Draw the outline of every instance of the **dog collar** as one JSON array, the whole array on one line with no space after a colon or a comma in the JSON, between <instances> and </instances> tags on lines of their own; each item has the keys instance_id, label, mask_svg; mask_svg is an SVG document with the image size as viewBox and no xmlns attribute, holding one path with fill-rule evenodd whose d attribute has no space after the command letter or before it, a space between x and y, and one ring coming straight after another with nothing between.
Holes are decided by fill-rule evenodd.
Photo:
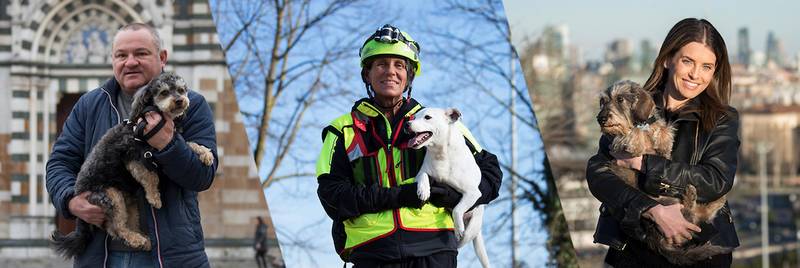
<instances>
[{"instance_id":1,"label":"dog collar","mask_svg":"<svg viewBox=\"0 0 800 268\"><path fill-rule=\"evenodd\" d=\"M636 124L636 127L642 129L649 129L649 126L657 121L659 119L654 115L653 115L646 120L638 124Z\"/></svg>"}]
</instances>

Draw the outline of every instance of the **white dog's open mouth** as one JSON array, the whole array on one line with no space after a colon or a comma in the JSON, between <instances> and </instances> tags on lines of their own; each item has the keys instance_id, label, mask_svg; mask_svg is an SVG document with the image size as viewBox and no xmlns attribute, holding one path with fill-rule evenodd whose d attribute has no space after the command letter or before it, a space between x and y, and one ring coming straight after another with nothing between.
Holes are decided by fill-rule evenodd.
<instances>
[{"instance_id":1,"label":"white dog's open mouth","mask_svg":"<svg viewBox=\"0 0 800 268\"><path fill-rule=\"evenodd\" d=\"M432 137L432 132L428 131L423 131L425 132L420 132L415 135L414 137L409 140L409 146L416 149L420 148L422 145Z\"/></svg>"}]
</instances>

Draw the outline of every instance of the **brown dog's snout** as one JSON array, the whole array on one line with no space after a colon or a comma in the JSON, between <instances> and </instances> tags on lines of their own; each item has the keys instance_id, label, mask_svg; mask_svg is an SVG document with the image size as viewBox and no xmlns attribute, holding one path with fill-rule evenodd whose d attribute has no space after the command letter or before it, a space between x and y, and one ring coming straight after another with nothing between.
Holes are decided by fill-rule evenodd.
<instances>
[{"instance_id":1,"label":"brown dog's snout","mask_svg":"<svg viewBox=\"0 0 800 268\"><path fill-rule=\"evenodd\" d=\"M597 122L601 125L605 125L606 121L607 123L608 117L604 116L602 116L598 115L597 118Z\"/></svg>"},{"instance_id":2,"label":"brown dog's snout","mask_svg":"<svg viewBox=\"0 0 800 268\"><path fill-rule=\"evenodd\" d=\"M601 111L597 116L596 118L598 123L602 126L603 125L608 121L608 112L605 110L601 110Z\"/></svg>"}]
</instances>

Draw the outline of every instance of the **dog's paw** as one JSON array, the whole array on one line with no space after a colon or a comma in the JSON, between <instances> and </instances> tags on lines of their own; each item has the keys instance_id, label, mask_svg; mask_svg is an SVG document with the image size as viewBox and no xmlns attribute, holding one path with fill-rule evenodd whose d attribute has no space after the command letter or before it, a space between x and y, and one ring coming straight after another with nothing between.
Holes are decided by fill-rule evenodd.
<instances>
[{"instance_id":1,"label":"dog's paw","mask_svg":"<svg viewBox=\"0 0 800 268\"><path fill-rule=\"evenodd\" d=\"M146 198L149 204L154 207L154 208L159 209L162 207L162 202L160 198L160 194L156 193L157 194L149 195Z\"/></svg>"},{"instance_id":2,"label":"dog's paw","mask_svg":"<svg viewBox=\"0 0 800 268\"><path fill-rule=\"evenodd\" d=\"M154 208L159 209L162 207L162 203L160 199L157 199L155 200L151 203Z\"/></svg>"},{"instance_id":3,"label":"dog's paw","mask_svg":"<svg viewBox=\"0 0 800 268\"><path fill-rule=\"evenodd\" d=\"M454 231L456 240L459 245L462 240L463 240L465 232L464 232L463 228L459 231L457 227Z\"/></svg>"},{"instance_id":4,"label":"dog's paw","mask_svg":"<svg viewBox=\"0 0 800 268\"><path fill-rule=\"evenodd\" d=\"M204 165L209 166L212 164L214 159L213 154L210 149L206 147L193 142L187 142L187 143L191 149L191 150L197 154L199 159Z\"/></svg>"},{"instance_id":5,"label":"dog's paw","mask_svg":"<svg viewBox=\"0 0 800 268\"><path fill-rule=\"evenodd\" d=\"M87 200L89 203L98 206L108 209L113 209L113 203L111 200L104 191L100 191L96 192L92 192L92 193L88 195Z\"/></svg>"},{"instance_id":6,"label":"dog's paw","mask_svg":"<svg viewBox=\"0 0 800 268\"><path fill-rule=\"evenodd\" d=\"M125 241L130 247L139 249L150 250L151 248L151 244L148 238L145 237L137 233L133 233L130 236L125 238Z\"/></svg>"},{"instance_id":7,"label":"dog's paw","mask_svg":"<svg viewBox=\"0 0 800 268\"><path fill-rule=\"evenodd\" d=\"M146 251L150 251L152 248L152 247L151 243L149 239L145 239L145 242L143 246L142 245L142 249Z\"/></svg>"},{"instance_id":8,"label":"dog's paw","mask_svg":"<svg viewBox=\"0 0 800 268\"><path fill-rule=\"evenodd\" d=\"M428 184L418 184L417 189L417 194L419 199L423 201L427 201L429 199L430 195L430 185Z\"/></svg>"},{"instance_id":9,"label":"dog's paw","mask_svg":"<svg viewBox=\"0 0 800 268\"><path fill-rule=\"evenodd\" d=\"M202 163L207 166L211 166L213 162L213 155L209 150L208 152L203 154L199 155L199 158Z\"/></svg>"},{"instance_id":10,"label":"dog's paw","mask_svg":"<svg viewBox=\"0 0 800 268\"><path fill-rule=\"evenodd\" d=\"M693 203L697 200L697 193L696 188L692 185L688 185L686 188L684 195L684 199L689 201Z\"/></svg>"}]
</instances>

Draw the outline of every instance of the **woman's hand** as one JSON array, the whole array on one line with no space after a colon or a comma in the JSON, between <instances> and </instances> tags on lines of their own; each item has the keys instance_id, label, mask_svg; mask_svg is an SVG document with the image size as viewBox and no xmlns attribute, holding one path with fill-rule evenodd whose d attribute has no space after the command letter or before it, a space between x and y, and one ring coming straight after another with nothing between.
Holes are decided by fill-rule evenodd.
<instances>
[{"instance_id":1,"label":"woman's hand","mask_svg":"<svg viewBox=\"0 0 800 268\"><path fill-rule=\"evenodd\" d=\"M615 164L619 166L640 171L642 166L642 156L636 156L634 157L629 154L625 153L613 153L612 151L611 155L615 158Z\"/></svg>"},{"instance_id":2,"label":"woman's hand","mask_svg":"<svg viewBox=\"0 0 800 268\"><path fill-rule=\"evenodd\" d=\"M659 229L670 244L679 245L686 241L691 240L692 236L692 232L701 232L701 228L685 220L681 212L682 204L676 204L665 206L659 204L649 209L642 214L643 216L652 220L656 223Z\"/></svg>"}]
</instances>

